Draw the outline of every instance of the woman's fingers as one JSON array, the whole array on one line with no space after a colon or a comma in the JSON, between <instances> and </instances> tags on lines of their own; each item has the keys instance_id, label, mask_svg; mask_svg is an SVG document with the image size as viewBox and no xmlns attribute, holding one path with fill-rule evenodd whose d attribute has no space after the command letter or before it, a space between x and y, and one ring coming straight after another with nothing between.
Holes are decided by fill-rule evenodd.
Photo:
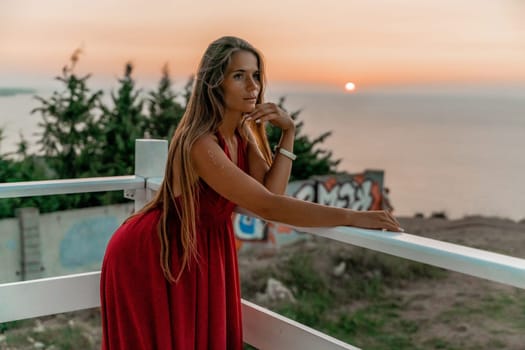
<instances>
[{"instance_id":1,"label":"woman's fingers","mask_svg":"<svg viewBox=\"0 0 525 350\"><path fill-rule=\"evenodd\" d=\"M384 228L388 230L389 231L404 232L404 230L400 225L400 224L395 217L391 215L392 214L387 211L384 211L385 216L386 220L386 224L389 226Z\"/></svg>"},{"instance_id":2,"label":"woman's fingers","mask_svg":"<svg viewBox=\"0 0 525 350\"><path fill-rule=\"evenodd\" d=\"M398 227L399 231L404 232L404 230L401 226L398 220L388 211L386 211L386 212L391 219L393 220L394 224Z\"/></svg>"},{"instance_id":3,"label":"woman's fingers","mask_svg":"<svg viewBox=\"0 0 525 350\"><path fill-rule=\"evenodd\" d=\"M396 232L404 232L399 223L389 212L380 210L382 211L374 211L375 219L373 223L370 228L378 230Z\"/></svg>"},{"instance_id":4,"label":"woman's fingers","mask_svg":"<svg viewBox=\"0 0 525 350\"><path fill-rule=\"evenodd\" d=\"M250 113L247 115L248 119L251 119L256 120L268 113L268 103L266 103L262 104L256 105L255 109Z\"/></svg>"},{"instance_id":5,"label":"woman's fingers","mask_svg":"<svg viewBox=\"0 0 525 350\"><path fill-rule=\"evenodd\" d=\"M271 122L274 125L283 129L285 129L292 125L293 125L293 120L281 109L277 105L273 103L264 103L266 104L257 105L254 111L249 114L246 119L247 121L253 120L257 123Z\"/></svg>"},{"instance_id":6,"label":"woman's fingers","mask_svg":"<svg viewBox=\"0 0 525 350\"><path fill-rule=\"evenodd\" d=\"M270 106L267 104L263 104L256 107L256 110L249 115L249 118L255 120L255 121L264 122L274 118L278 116L279 114L275 107L277 106Z\"/></svg>"},{"instance_id":7,"label":"woman's fingers","mask_svg":"<svg viewBox=\"0 0 525 350\"><path fill-rule=\"evenodd\" d=\"M373 210L369 211L360 212L358 216L356 217L357 221L352 225L354 226L368 229L377 230L396 232L404 232L404 229L400 227L399 223L389 212L381 210Z\"/></svg>"}]
</instances>

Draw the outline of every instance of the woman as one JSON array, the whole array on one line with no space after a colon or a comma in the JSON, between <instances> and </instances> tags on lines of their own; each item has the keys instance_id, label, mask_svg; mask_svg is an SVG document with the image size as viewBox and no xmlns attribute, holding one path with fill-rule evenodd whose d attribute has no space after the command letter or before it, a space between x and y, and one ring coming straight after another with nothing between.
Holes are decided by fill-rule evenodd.
<instances>
[{"instance_id":1,"label":"woman","mask_svg":"<svg viewBox=\"0 0 525 350\"><path fill-rule=\"evenodd\" d=\"M293 159L294 123L290 116L273 103L263 103L264 69L262 57L248 42L232 37L223 37L210 44L201 61L187 108L170 145L164 180L154 199L144 208L130 218L116 231L107 247L102 269L101 295L104 349L242 349L241 304L236 252L231 220L231 213L237 204L266 219L301 226L328 226L347 225L377 229L400 230L398 223L391 215L382 211L362 212L324 206L283 196L288 181ZM282 135L276 154L272 157L264 129L266 121L282 129Z\"/></svg>"}]
</instances>

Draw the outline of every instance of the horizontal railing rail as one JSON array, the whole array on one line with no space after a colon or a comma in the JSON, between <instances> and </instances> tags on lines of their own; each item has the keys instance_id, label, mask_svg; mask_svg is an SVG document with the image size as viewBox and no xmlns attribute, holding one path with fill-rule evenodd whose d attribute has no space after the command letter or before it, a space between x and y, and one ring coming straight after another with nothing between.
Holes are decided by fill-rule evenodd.
<instances>
[{"instance_id":1,"label":"horizontal railing rail","mask_svg":"<svg viewBox=\"0 0 525 350\"><path fill-rule=\"evenodd\" d=\"M99 293L100 279L100 271L47 278L0 284L0 323L55 314L68 312L91 308L100 306L100 297Z\"/></svg>"},{"instance_id":2,"label":"horizontal railing rail","mask_svg":"<svg viewBox=\"0 0 525 350\"><path fill-rule=\"evenodd\" d=\"M312 234L321 237L326 238L415 261L493 281L525 289L525 259L514 257L479 249L414 235L407 233L387 232L349 227L315 228L289 226L295 230ZM244 209L238 209L237 212L251 216L258 217Z\"/></svg>"},{"instance_id":3,"label":"horizontal railing rail","mask_svg":"<svg viewBox=\"0 0 525 350\"><path fill-rule=\"evenodd\" d=\"M121 190L131 190L140 189L145 187L145 178L134 175L129 176L102 177L90 178L53 180L4 183L0 184L0 198L26 197L35 196L40 196L94 192L112 191Z\"/></svg>"},{"instance_id":4,"label":"horizontal railing rail","mask_svg":"<svg viewBox=\"0 0 525 350\"><path fill-rule=\"evenodd\" d=\"M0 284L0 323L18 320L99 307L100 303L100 271L26 281ZM244 300L242 301L244 341L258 348L265 349L313 350L322 349L335 350L358 349L325 334Z\"/></svg>"}]
</instances>

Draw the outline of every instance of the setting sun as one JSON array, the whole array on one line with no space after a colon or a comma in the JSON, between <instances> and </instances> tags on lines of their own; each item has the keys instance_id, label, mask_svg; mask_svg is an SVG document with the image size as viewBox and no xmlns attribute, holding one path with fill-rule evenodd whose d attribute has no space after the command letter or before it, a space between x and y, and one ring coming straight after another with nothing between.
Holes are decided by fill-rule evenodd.
<instances>
[{"instance_id":1,"label":"setting sun","mask_svg":"<svg viewBox=\"0 0 525 350\"><path fill-rule=\"evenodd\" d=\"M345 85L345 90L349 92L353 92L354 91L356 87L354 83L352 82L347 82Z\"/></svg>"}]
</instances>

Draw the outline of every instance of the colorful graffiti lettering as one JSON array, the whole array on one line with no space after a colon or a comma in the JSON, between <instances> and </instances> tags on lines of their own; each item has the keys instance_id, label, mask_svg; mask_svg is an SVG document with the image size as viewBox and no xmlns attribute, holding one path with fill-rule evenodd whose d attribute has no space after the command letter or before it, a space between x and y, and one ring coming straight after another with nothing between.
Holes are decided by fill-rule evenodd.
<instances>
[{"instance_id":1,"label":"colorful graffiti lettering","mask_svg":"<svg viewBox=\"0 0 525 350\"><path fill-rule=\"evenodd\" d=\"M303 200L330 206L349 208L356 210L379 210L383 208L383 171L377 170L368 170L363 173L343 176L328 176L302 181L290 183L288 189L291 196ZM242 215L236 214L233 218L234 229L238 248L248 245L265 243L273 244L277 249L280 245L301 239L304 235L294 231L284 225L279 225Z\"/></svg>"},{"instance_id":2,"label":"colorful graffiti lettering","mask_svg":"<svg viewBox=\"0 0 525 350\"><path fill-rule=\"evenodd\" d=\"M266 240L267 236L267 227L265 222L259 219L239 214L235 214L233 220L233 224L237 239L248 241L261 241Z\"/></svg>"},{"instance_id":3,"label":"colorful graffiti lettering","mask_svg":"<svg viewBox=\"0 0 525 350\"><path fill-rule=\"evenodd\" d=\"M296 198L315 202L320 204L357 210L375 210L381 208L381 197L380 184L369 179L364 179L360 181L353 179L343 182L338 183L333 181L333 179L329 179L324 182L318 181L303 184L294 195Z\"/></svg>"}]
</instances>

